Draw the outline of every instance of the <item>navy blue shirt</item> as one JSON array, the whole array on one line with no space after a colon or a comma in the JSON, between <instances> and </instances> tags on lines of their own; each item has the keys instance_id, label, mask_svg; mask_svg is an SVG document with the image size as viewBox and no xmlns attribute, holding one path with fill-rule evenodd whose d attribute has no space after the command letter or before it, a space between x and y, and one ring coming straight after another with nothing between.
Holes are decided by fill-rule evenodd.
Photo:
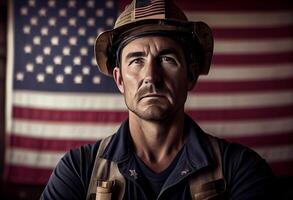
<instances>
[{"instance_id":1,"label":"navy blue shirt","mask_svg":"<svg viewBox=\"0 0 293 200\"><path fill-rule=\"evenodd\" d=\"M173 170L165 172L168 174L167 178L162 176L165 180L159 191L152 189L154 185L148 184L145 176L148 172L139 163L134 154L133 148L129 133L128 121L125 121L113 137L104 152L103 157L110 160L117 162L120 171L126 179L126 187L124 199L134 200L155 199L155 196L162 200L182 199L187 200L191 198L188 180L189 175L200 172L204 168L214 166L213 157L211 149L205 138L205 134L192 119L186 116L185 120L184 133L188 134L186 143L177 158L177 162L173 162L170 167ZM274 189L273 185L274 181L274 177L268 164L256 153L250 149L238 144L230 143L219 138L219 144L222 157L222 163L223 171L227 186L226 199L242 200L247 199L251 200L256 199L273 199ZM98 147L100 142L99 141L95 144L91 144L69 151L60 161L53 172L45 189L40 199L50 200L57 199L71 199L69 200L85 199ZM132 172L141 172L141 170L145 170L143 173L138 173L134 176ZM155 194L148 194L151 190ZM183 170L188 173L182 173Z\"/></svg>"},{"instance_id":2,"label":"navy blue shirt","mask_svg":"<svg viewBox=\"0 0 293 200\"><path fill-rule=\"evenodd\" d=\"M176 156L169 166L166 169L159 173L157 173L153 171L136 155L134 155L135 161L138 167L138 172L142 174L142 182L144 183L142 187L148 199L156 199L158 196L163 186L167 179L178 163L179 159L180 158L182 153L182 149L181 149Z\"/></svg>"}]
</instances>

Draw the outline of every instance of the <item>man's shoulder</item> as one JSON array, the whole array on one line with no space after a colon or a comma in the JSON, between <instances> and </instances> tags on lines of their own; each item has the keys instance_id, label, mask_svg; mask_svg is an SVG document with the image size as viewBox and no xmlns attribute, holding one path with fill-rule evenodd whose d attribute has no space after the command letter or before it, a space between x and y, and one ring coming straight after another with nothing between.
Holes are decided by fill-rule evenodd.
<instances>
[{"instance_id":1,"label":"man's shoulder","mask_svg":"<svg viewBox=\"0 0 293 200\"><path fill-rule=\"evenodd\" d=\"M252 162L257 161L265 162L263 158L260 156L250 147L245 146L241 144L226 140L226 139L218 137L216 134L212 134L207 132L200 128L200 126L193 120L187 116L187 124L191 126L196 134L196 139L198 139L205 149L211 151L211 143L210 145L211 140L216 140L219 145L220 151L224 166L227 163L237 163L237 161L244 161L248 160Z\"/></svg>"},{"instance_id":2,"label":"man's shoulder","mask_svg":"<svg viewBox=\"0 0 293 200\"><path fill-rule=\"evenodd\" d=\"M224 158L226 157L233 160L238 159L247 160L245 159L252 160L263 160L263 158L254 150L252 148L239 143L220 138L216 138L219 142L220 152L221 150L222 155Z\"/></svg>"},{"instance_id":3,"label":"man's shoulder","mask_svg":"<svg viewBox=\"0 0 293 200\"><path fill-rule=\"evenodd\" d=\"M241 144L225 140L226 139L217 138L222 157L222 168L227 185L231 198L236 197L240 199L253 199L257 196L266 196L265 200L266 199L271 199L270 195L274 196L274 191L272 190L274 185L274 176L272 171L266 160L259 155L253 148L245 146Z\"/></svg>"},{"instance_id":4,"label":"man's shoulder","mask_svg":"<svg viewBox=\"0 0 293 200\"><path fill-rule=\"evenodd\" d=\"M246 146L242 144L232 141L217 137L211 134L205 133L203 133L202 137L206 138L208 137L218 141L219 147L222 159L222 162L224 173L234 172L238 172L240 170L246 169L249 171L255 170L257 171L262 168L266 170L267 174L272 174L271 170L268 164L265 159L260 156L252 147Z\"/></svg>"},{"instance_id":5,"label":"man's shoulder","mask_svg":"<svg viewBox=\"0 0 293 200\"><path fill-rule=\"evenodd\" d=\"M76 148L74 148L65 153L65 154L58 163L53 172L43 193L41 199L84 199L86 194L88 184L90 180L93 165L99 145L100 141L95 142L97 143L91 144L86 144Z\"/></svg>"}]
</instances>

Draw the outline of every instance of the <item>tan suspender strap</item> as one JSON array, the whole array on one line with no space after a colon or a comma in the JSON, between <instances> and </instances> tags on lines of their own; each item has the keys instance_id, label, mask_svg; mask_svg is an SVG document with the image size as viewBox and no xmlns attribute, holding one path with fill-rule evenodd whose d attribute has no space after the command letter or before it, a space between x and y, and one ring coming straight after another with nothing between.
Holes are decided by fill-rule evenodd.
<instances>
[{"instance_id":1,"label":"tan suspender strap","mask_svg":"<svg viewBox=\"0 0 293 200\"><path fill-rule=\"evenodd\" d=\"M207 136L208 140L211 145L213 154L215 160L215 164L216 164L215 168L209 168L203 169L197 173L196 173L189 178L190 189L192 197L193 200L205 200L212 199L216 198L220 196L225 192L226 188L226 184L223 173L222 166L222 158L219 146L218 141L215 137L208 135Z\"/></svg>"},{"instance_id":2,"label":"tan suspender strap","mask_svg":"<svg viewBox=\"0 0 293 200\"><path fill-rule=\"evenodd\" d=\"M98 149L90 181L87 193L87 200L96 199L110 200L111 196L115 199L123 200L122 199L124 194L125 188L125 180L121 173L120 173L118 168L117 163L109 161L101 157L105 149L109 143L112 137L113 136L109 136L101 141ZM103 188L97 187L98 181L101 181L107 185L107 183L109 183L113 184L114 188L115 188L114 195L101 194L100 191L101 192ZM95 192L99 192L97 196ZM106 196L108 198L102 198Z\"/></svg>"},{"instance_id":3,"label":"tan suspender strap","mask_svg":"<svg viewBox=\"0 0 293 200\"><path fill-rule=\"evenodd\" d=\"M109 161L101 157L105 149L110 141L112 136L109 136L101 141L97 154L95 161L91 178L87 194L87 200L95 199L98 200L109 200L113 199L122 200L125 190L125 179L118 169L117 163ZM215 160L215 168L205 168L191 176L190 175L189 181L190 189L193 200L205 200L212 199L220 197L225 192L226 188L226 184L223 173L222 168L222 159L218 141L214 136L207 135L208 140L211 145L212 149L213 156ZM109 195L107 190L98 187L98 181L105 185L110 184L114 184L116 190Z\"/></svg>"}]
</instances>

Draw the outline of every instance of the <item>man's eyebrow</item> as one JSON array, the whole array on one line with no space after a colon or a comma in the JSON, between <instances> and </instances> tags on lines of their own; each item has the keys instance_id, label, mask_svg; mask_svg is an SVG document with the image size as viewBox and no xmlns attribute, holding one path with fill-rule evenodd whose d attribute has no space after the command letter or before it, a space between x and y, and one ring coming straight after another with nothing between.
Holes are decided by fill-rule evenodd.
<instances>
[{"instance_id":1,"label":"man's eyebrow","mask_svg":"<svg viewBox=\"0 0 293 200\"><path fill-rule=\"evenodd\" d=\"M172 54L179 55L178 49L177 51L175 48L167 48L162 50L161 50L158 55L160 56L163 55Z\"/></svg>"},{"instance_id":2,"label":"man's eyebrow","mask_svg":"<svg viewBox=\"0 0 293 200\"><path fill-rule=\"evenodd\" d=\"M168 48L161 50L158 54L158 56L170 54L174 54L177 55L179 54L178 50L177 50L174 48ZM142 57L146 56L146 53L142 51L139 51L135 52L131 52L126 55L126 59L129 59L135 57Z\"/></svg>"},{"instance_id":3,"label":"man's eyebrow","mask_svg":"<svg viewBox=\"0 0 293 200\"><path fill-rule=\"evenodd\" d=\"M139 52L131 52L126 55L126 59L132 58L135 57L139 57L146 56L146 53L145 52L141 52L137 51Z\"/></svg>"}]
</instances>

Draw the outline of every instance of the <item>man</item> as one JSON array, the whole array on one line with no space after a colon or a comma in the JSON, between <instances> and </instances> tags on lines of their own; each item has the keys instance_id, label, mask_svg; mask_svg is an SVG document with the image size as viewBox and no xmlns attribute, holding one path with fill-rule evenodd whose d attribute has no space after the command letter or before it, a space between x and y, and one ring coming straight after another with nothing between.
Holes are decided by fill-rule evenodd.
<instances>
[{"instance_id":1,"label":"man","mask_svg":"<svg viewBox=\"0 0 293 200\"><path fill-rule=\"evenodd\" d=\"M41 199L216 199L271 199L273 176L266 162L250 149L211 136L203 132L194 121L184 113L184 106L188 91L193 88L200 74L207 74L210 66L213 48L213 40L210 28L204 22L189 22L182 11L170 1L158 0L154 1L134 0L117 19L114 29L104 32L97 37L95 48L97 63L100 71L106 75L113 77L119 90L123 94L128 111L129 117L114 135L92 145L88 145L72 150L63 157L54 171L42 195Z\"/></svg>"}]
</instances>

